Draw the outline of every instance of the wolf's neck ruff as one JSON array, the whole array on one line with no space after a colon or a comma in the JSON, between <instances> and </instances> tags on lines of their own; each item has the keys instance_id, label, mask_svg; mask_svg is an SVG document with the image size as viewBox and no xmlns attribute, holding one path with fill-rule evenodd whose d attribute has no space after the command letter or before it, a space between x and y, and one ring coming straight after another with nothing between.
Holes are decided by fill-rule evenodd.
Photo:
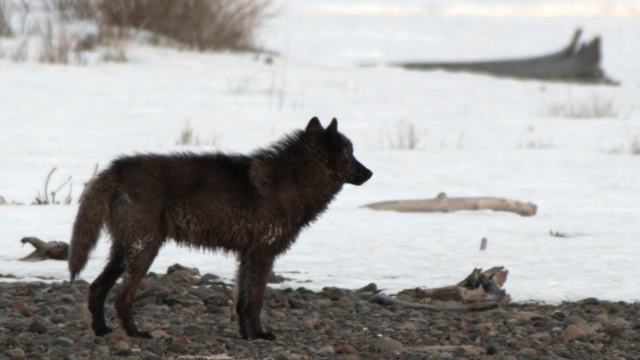
<instances>
[{"instance_id":1,"label":"wolf's neck ruff","mask_svg":"<svg viewBox=\"0 0 640 360\"><path fill-rule=\"evenodd\" d=\"M318 149L312 134L300 131L288 136L270 148L258 151L253 155L250 172L251 180L260 196L257 200L271 202L271 204L264 204L266 209L271 208L276 208L275 216L281 219L284 215L290 221L295 222L296 227L306 226L320 215L341 189L344 183L334 175L329 165L330 157L325 150Z\"/></svg>"}]
</instances>

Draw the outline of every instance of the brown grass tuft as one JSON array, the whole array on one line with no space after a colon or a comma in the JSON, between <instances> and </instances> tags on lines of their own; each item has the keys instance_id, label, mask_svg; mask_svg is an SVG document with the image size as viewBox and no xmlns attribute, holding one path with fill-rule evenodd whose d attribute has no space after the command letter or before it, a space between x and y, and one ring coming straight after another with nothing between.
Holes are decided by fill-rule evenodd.
<instances>
[{"instance_id":1,"label":"brown grass tuft","mask_svg":"<svg viewBox=\"0 0 640 360\"><path fill-rule=\"evenodd\" d=\"M96 7L94 5L95 0L51 0L51 4L54 10L58 12L63 20L78 19L94 19L97 15L96 11Z\"/></svg>"},{"instance_id":2,"label":"brown grass tuft","mask_svg":"<svg viewBox=\"0 0 640 360\"><path fill-rule=\"evenodd\" d=\"M216 50L220 49L243 50L255 50L256 46L255 42L256 32L271 15L267 11L271 4L271 0L191 0L187 1L165 0L98 0L98 8L101 15L101 25L108 27L116 27L122 29L131 28L150 31L154 34L166 37L187 47L199 50Z\"/></svg>"},{"instance_id":3,"label":"brown grass tuft","mask_svg":"<svg viewBox=\"0 0 640 360\"><path fill-rule=\"evenodd\" d=\"M13 3L8 1L0 1L0 37L9 37L13 35L13 31L10 24L10 20Z\"/></svg>"}]
</instances>

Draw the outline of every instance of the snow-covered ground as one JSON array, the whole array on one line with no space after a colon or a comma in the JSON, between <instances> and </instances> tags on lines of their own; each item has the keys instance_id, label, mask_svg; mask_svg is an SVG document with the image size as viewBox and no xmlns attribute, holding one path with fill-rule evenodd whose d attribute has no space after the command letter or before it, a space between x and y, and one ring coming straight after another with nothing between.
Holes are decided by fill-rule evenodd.
<instances>
[{"instance_id":1,"label":"snow-covered ground","mask_svg":"<svg viewBox=\"0 0 640 360\"><path fill-rule=\"evenodd\" d=\"M450 1L384 0L350 1L299 0L277 2L279 15L267 24L261 38L265 47L282 53L270 64L251 54L199 53L136 45L127 47L128 62L77 66L46 65L0 59L0 193L7 201L27 204L0 206L0 274L13 274L23 281L41 278L68 279L65 262L22 263L16 260L32 251L18 242L24 235L68 242L80 192L97 162L102 167L116 156L141 152L214 151L245 152L266 145L318 115L325 124L333 117L339 118L339 128L353 140L357 157L375 173L363 187L346 186L324 216L301 235L294 247L277 262L275 271L294 280L281 286L358 288L373 281L390 294L405 288L447 286L464 278L475 267L505 266L510 272L506 288L516 302L531 299L553 302L591 297L630 301L640 301L640 155L633 155L633 146L640 146L640 49L640 6L634 1ZM554 51L566 45L576 27L583 27L583 41L599 34L603 40L603 67L609 76L622 82L619 88L494 78L490 76L441 72L413 72L383 67L361 68L357 64L404 60L470 60L533 55ZM383 200L432 198L441 191L451 196L497 196L536 203L539 212L534 218L483 210L442 214L402 214L361 209L360 205ZM167 244L151 269L160 273L176 262L232 280L234 276L235 259L223 255L193 252ZM54 166L50 188L55 189L71 176L73 205L43 206L29 205L43 188L44 179ZM551 114L553 107L601 104L612 101L616 114L609 118L574 119ZM110 241L102 239L81 277L91 282L103 268ZM179 146L175 143L188 120L206 146ZM420 139L416 150L398 149L397 137L411 123ZM482 237L488 238L488 249L478 250ZM70 189L66 186L56 198L63 201ZM567 237L551 237L550 231L563 233Z\"/></svg>"}]
</instances>

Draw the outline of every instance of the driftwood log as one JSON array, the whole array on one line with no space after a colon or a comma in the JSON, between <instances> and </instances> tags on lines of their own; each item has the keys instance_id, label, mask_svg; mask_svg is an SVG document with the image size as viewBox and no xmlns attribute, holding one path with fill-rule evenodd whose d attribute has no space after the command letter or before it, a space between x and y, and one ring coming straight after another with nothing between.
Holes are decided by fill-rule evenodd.
<instances>
[{"instance_id":1,"label":"driftwood log","mask_svg":"<svg viewBox=\"0 0 640 360\"><path fill-rule=\"evenodd\" d=\"M510 297L502 288L507 279L508 271L501 266L497 266L485 271L475 268L467 278L457 284L438 288L405 290L401 292L394 298L379 292L369 298L370 302L386 305L398 305L408 308L424 309L432 311L478 311L491 309L510 302ZM453 302L453 305L436 305L419 302L410 302L402 299L414 299L432 301L437 300L445 302Z\"/></svg>"},{"instance_id":2,"label":"driftwood log","mask_svg":"<svg viewBox=\"0 0 640 360\"><path fill-rule=\"evenodd\" d=\"M536 214L537 206L531 203L524 203L519 201L494 197L470 197L450 198L444 193L440 193L435 199L413 200L399 200L380 202L368 204L363 206L374 210L381 210L403 212L451 212L463 210L487 210L513 212L522 216L532 216Z\"/></svg>"},{"instance_id":3,"label":"driftwood log","mask_svg":"<svg viewBox=\"0 0 640 360\"><path fill-rule=\"evenodd\" d=\"M580 82L592 84L619 85L619 83L608 78L600 67L601 57L600 37L593 38L590 42L579 44L581 30L577 28L569 45L559 51L550 54L519 59L455 62L406 62L390 63L386 66L399 67L411 70L434 70L461 71L485 73L500 76L573 82Z\"/></svg>"},{"instance_id":4,"label":"driftwood log","mask_svg":"<svg viewBox=\"0 0 640 360\"><path fill-rule=\"evenodd\" d=\"M35 247L36 250L23 258L19 259L19 261L31 262L47 260L47 259L58 260L68 260L69 246L67 243L59 241L53 241L45 242L36 237L26 237L21 240L23 246L28 243Z\"/></svg>"}]
</instances>

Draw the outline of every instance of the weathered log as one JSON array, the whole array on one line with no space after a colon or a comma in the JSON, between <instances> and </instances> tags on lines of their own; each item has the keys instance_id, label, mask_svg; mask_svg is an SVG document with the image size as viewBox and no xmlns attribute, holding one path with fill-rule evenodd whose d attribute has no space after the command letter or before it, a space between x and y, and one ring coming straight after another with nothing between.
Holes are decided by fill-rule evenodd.
<instances>
[{"instance_id":1,"label":"weathered log","mask_svg":"<svg viewBox=\"0 0 640 360\"><path fill-rule=\"evenodd\" d=\"M455 285L429 289L420 289L406 290L399 293L395 299L382 293L377 293L370 297L368 301L383 305L400 305L406 308L424 309L432 311L480 311L494 308L510 301L510 297L502 288L509 271L500 266L484 271L475 268L470 275L462 281ZM398 298L414 298L456 302L456 305L442 306L422 303L408 302Z\"/></svg>"},{"instance_id":2,"label":"weathered log","mask_svg":"<svg viewBox=\"0 0 640 360\"><path fill-rule=\"evenodd\" d=\"M36 237L26 237L20 240L23 245L29 243L37 249L23 258L19 259L19 261L32 262L50 259L55 260L68 260L69 246L67 243L59 241L53 241L45 242Z\"/></svg>"},{"instance_id":3,"label":"weathered log","mask_svg":"<svg viewBox=\"0 0 640 360\"><path fill-rule=\"evenodd\" d=\"M399 200L380 202L368 204L363 206L374 210L381 210L403 212L451 212L463 210L487 210L513 212L522 216L532 216L536 214L537 206L531 203L524 203L519 201L494 197L470 197L450 198L444 193L440 193L435 199L413 200Z\"/></svg>"},{"instance_id":4,"label":"weathered log","mask_svg":"<svg viewBox=\"0 0 640 360\"><path fill-rule=\"evenodd\" d=\"M459 283L455 285L429 289L415 289L411 291L415 297L422 299L442 300L443 301L451 300L465 302L488 301L504 299L508 295L501 289L505 282L509 271L500 266L491 268L485 271L481 269L474 269L470 275Z\"/></svg>"},{"instance_id":5,"label":"weathered log","mask_svg":"<svg viewBox=\"0 0 640 360\"><path fill-rule=\"evenodd\" d=\"M579 82L594 84L619 85L619 82L607 78L600 66L601 57L600 38L595 36L590 42L577 45L582 31L577 28L569 45L559 51L546 55L518 59L477 61L445 62L406 62L390 63L386 66L399 67L411 70L434 70L461 71L485 73L500 76L558 81Z\"/></svg>"}]
</instances>

